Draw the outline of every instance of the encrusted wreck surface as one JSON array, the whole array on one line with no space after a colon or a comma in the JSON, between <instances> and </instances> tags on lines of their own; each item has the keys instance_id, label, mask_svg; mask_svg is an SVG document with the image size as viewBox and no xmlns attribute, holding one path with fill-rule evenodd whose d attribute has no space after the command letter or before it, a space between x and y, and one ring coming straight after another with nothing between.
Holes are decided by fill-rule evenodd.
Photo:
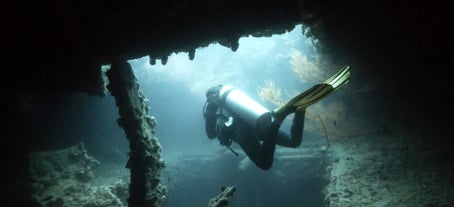
<instances>
[{"instance_id":1,"label":"encrusted wreck surface","mask_svg":"<svg viewBox=\"0 0 454 207\"><path fill-rule=\"evenodd\" d=\"M327 171L327 176L329 183L324 190L326 204L331 207L358 206L413 206L417 207L438 206L454 206L454 200L452 196L454 194L454 160L449 160L448 155L435 149L429 150L421 150L425 147L408 141L412 139L410 134L383 135L377 135L353 137L338 140L329 148L333 159Z\"/></svg>"},{"instance_id":2,"label":"encrusted wreck surface","mask_svg":"<svg viewBox=\"0 0 454 207\"><path fill-rule=\"evenodd\" d=\"M208 207L224 207L228 206L228 200L230 196L231 198L236 190L237 189L233 186L229 187L222 186L221 188L221 192L215 197L210 200L208 204Z\"/></svg>"},{"instance_id":3,"label":"encrusted wreck surface","mask_svg":"<svg viewBox=\"0 0 454 207\"><path fill-rule=\"evenodd\" d=\"M115 98L119 111L120 117L117 122L125 131L125 133L130 143L130 148L129 159L126 167L130 169L131 173L129 192L128 205L132 207L150 207L161 206L166 194L166 188L160 184L161 177L161 169L164 168L164 161L161 157L161 147L154 134L156 122L155 118L149 115L149 106L148 101L141 91L131 68L127 62L119 62L112 65L111 69L107 73L110 82L108 88L111 93Z\"/></svg>"},{"instance_id":4,"label":"encrusted wreck surface","mask_svg":"<svg viewBox=\"0 0 454 207\"><path fill-rule=\"evenodd\" d=\"M34 199L40 206L47 207L103 206L120 207L126 206L127 187L127 182L121 179L116 179L109 183L95 184L94 182L96 178L92 170L100 164L94 157L87 154L83 142L76 145L65 149L52 151L34 152L29 154L30 162L30 174L32 181L32 195Z\"/></svg>"}]
</instances>

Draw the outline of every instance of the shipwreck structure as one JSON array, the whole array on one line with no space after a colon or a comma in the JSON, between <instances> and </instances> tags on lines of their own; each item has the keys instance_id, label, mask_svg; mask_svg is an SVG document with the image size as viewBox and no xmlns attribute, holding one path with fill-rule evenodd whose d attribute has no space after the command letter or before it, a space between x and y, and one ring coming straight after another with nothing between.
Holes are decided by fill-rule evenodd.
<instances>
[{"instance_id":1,"label":"shipwreck structure","mask_svg":"<svg viewBox=\"0 0 454 207\"><path fill-rule=\"evenodd\" d=\"M317 38L319 50L327 53L336 52L338 58L350 63L352 68L357 68L353 80L361 84L360 74L372 75L385 93L385 99L399 103L401 116L423 129L437 127L439 145L434 146L442 150L451 149L449 133L444 133L454 116L451 103L444 100L452 100L451 73L453 63L451 53L453 41L451 28L454 24L449 3L444 1L332 1L310 0L266 1L155 0L109 1L76 0L60 1L46 0L37 2L7 1L2 3L0 15L2 20L1 44L4 51L1 94L5 112L2 116L4 125L1 136L11 142L12 149L3 150L2 165L7 171L4 195L5 200L21 205L30 205L28 153L36 147L28 143L35 138L33 131L25 130L24 122L27 118L17 109L18 97L30 94L37 97L74 92L80 92L102 97L107 93L101 65L112 65L107 74L109 82L108 89L114 96L121 116L118 122L124 129L130 144L131 153L127 167L131 170L129 205L134 207L159 206L166 190L160 183L160 171L164 164L160 154L159 144L153 134L154 120L127 61L149 55L152 65L158 60L165 64L170 53L187 51L190 59L197 58L196 49L217 42L235 51L239 47L238 38L251 35L258 37L283 33L292 29L298 24L304 24L303 35ZM439 95L435 95L432 86L436 86ZM438 78L431 78L435 73Z\"/></svg>"}]
</instances>

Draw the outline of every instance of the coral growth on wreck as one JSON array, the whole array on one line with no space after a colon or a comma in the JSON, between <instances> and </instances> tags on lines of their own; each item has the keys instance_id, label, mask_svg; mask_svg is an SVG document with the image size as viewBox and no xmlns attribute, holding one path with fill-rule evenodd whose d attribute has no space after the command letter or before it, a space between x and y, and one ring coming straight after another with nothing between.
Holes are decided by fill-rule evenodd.
<instances>
[{"instance_id":1,"label":"coral growth on wreck","mask_svg":"<svg viewBox=\"0 0 454 207\"><path fill-rule=\"evenodd\" d=\"M126 200L128 193L128 182L123 178L114 179L110 182L96 182L98 178L94 175L93 170L99 166L100 162L93 157L87 154L84 143L80 143L68 148L50 151L33 152L29 154L30 162L30 175L33 182L31 186L32 194L33 199L41 206L58 206L62 207L85 206L101 206L122 207L126 206Z\"/></svg>"},{"instance_id":2,"label":"coral growth on wreck","mask_svg":"<svg viewBox=\"0 0 454 207\"><path fill-rule=\"evenodd\" d=\"M291 57L290 63L292 67L292 71L296 74L300 81L304 83L309 82L320 82L324 81L324 76L326 76L323 70L320 69L317 65L317 64L309 60L307 56L302 54L299 50L293 49L290 53L290 59Z\"/></svg>"}]
</instances>

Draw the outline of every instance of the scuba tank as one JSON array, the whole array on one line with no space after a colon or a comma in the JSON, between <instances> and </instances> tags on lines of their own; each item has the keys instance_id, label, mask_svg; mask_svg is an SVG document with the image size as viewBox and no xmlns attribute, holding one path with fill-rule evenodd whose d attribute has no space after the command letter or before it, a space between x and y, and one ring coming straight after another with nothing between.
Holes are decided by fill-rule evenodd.
<instances>
[{"instance_id":1,"label":"scuba tank","mask_svg":"<svg viewBox=\"0 0 454 207\"><path fill-rule=\"evenodd\" d=\"M239 90L234 88L231 86L222 86L219 92L219 97L222 105L234 114L235 114L250 124L256 129L256 134L263 135L267 133L272 122L271 112L267 109L255 101Z\"/></svg>"}]
</instances>

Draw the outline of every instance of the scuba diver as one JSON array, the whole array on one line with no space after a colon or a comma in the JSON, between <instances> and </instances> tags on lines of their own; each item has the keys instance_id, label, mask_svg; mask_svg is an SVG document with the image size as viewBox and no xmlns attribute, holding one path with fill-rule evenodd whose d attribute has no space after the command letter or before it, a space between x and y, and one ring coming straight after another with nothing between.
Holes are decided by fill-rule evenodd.
<instances>
[{"instance_id":1,"label":"scuba diver","mask_svg":"<svg viewBox=\"0 0 454 207\"><path fill-rule=\"evenodd\" d=\"M220 85L209 88L206 93L206 102L203 109L203 114L205 121L205 130L209 139L213 139L217 137L221 145L225 146L235 154L238 155L234 150L230 148L232 142L236 142L243 150L252 162L262 169L267 170L271 168L274 158L274 153L276 145L295 148L301 144L304 125L304 121L306 108L332 93L348 82L350 74L349 66L345 66L323 83L315 85L309 89L293 98L282 106L270 111L256 102L240 91L230 86L226 86ZM289 134L279 129L282 123L287 116L293 112L294 116Z\"/></svg>"}]
</instances>

